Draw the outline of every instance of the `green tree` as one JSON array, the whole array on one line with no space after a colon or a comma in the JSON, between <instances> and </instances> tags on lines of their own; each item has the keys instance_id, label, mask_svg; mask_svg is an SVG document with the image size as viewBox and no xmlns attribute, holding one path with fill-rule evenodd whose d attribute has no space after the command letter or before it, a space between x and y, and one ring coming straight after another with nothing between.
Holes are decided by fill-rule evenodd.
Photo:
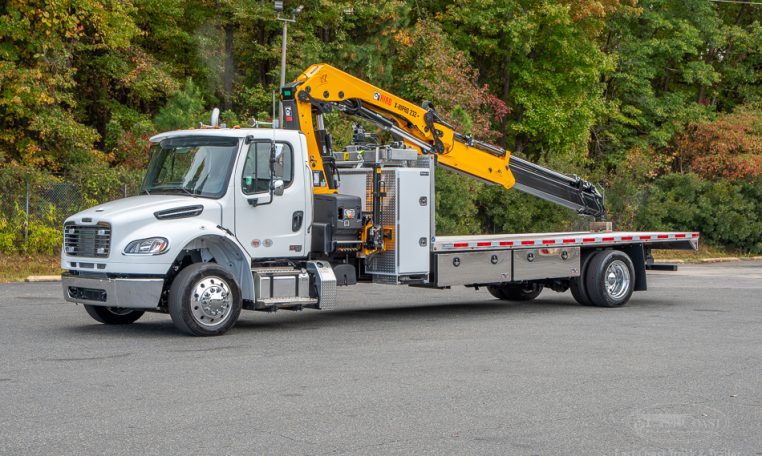
<instances>
[{"instance_id":1,"label":"green tree","mask_svg":"<svg viewBox=\"0 0 762 456\"><path fill-rule=\"evenodd\" d=\"M201 115L204 110L204 103L200 89L193 82L189 77L181 90L174 94L168 101L166 105L156 115L154 122L159 131L163 131L196 127L201 119Z\"/></svg>"},{"instance_id":2,"label":"green tree","mask_svg":"<svg viewBox=\"0 0 762 456\"><path fill-rule=\"evenodd\" d=\"M612 62L604 55L581 22L572 6L549 1L479 0L471 2L453 4L438 16L460 49L467 51L479 70L482 80L489 81L496 94L511 108L511 112L500 125L504 145L535 160L555 154L570 154L578 158L584 154L591 127L605 107L601 94L600 76L603 71L612 68Z\"/></svg>"},{"instance_id":3,"label":"green tree","mask_svg":"<svg viewBox=\"0 0 762 456\"><path fill-rule=\"evenodd\" d=\"M647 0L639 3L639 8L623 10L612 16L606 24L605 52L616 57L618 64L615 70L606 74L605 98L613 107L611 114L593 130L596 141L590 145L594 155L611 163L619 162L630 147L665 147L689 122L698 122L719 110L730 110L736 105L758 100L761 78L758 71L762 38L759 22L760 10L755 12L747 5L722 4L698 0Z\"/></svg>"}]
</instances>

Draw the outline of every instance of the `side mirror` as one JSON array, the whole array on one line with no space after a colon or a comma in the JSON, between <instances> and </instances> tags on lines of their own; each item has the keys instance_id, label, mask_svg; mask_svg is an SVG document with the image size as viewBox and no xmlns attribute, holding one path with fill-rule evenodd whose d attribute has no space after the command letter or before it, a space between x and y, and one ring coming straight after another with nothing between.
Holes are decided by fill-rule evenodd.
<instances>
[{"instance_id":1,"label":"side mirror","mask_svg":"<svg viewBox=\"0 0 762 456\"><path fill-rule=\"evenodd\" d=\"M273 180L272 185L272 190L274 195L278 196L282 196L284 192L285 185L283 180L281 179L276 179L278 180Z\"/></svg>"}]
</instances>

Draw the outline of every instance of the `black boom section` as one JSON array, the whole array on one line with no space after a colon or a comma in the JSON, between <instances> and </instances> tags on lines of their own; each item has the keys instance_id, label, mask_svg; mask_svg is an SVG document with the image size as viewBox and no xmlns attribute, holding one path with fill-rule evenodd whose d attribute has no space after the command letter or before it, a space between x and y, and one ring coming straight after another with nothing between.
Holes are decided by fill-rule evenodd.
<instances>
[{"instance_id":1,"label":"black boom section","mask_svg":"<svg viewBox=\"0 0 762 456\"><path fill-rule=\"evenodd\" d=\"M605 215L603 196L593 184L576 176L567 176L511 155L509 167L515 179L515 189L575 210L578 214L592 216L600 220L604 219Z\"/></svg>"}]
</instances>

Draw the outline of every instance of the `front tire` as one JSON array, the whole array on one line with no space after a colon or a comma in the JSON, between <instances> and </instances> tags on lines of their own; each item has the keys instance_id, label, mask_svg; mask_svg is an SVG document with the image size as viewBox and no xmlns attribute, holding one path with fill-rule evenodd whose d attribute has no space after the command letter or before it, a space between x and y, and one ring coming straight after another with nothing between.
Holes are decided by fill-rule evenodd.
<instances>
[{"instance_id":1,"label":"front tire","mask_svg":"<svg viewBox=\"0 0 762 456\"><path fill-rule=\"evenodd\" d=\"M543 289L543 285L536 283L519 283L517 284L512 284L492 285L488 286L488 292L498 299L512 301L530 301L536 298L540 294Z\"/></svg>"},{"instance_id":2,"label":"front tire","mask_svg":"<svg viewBox=\"0 0 762 456\"><path fill-rule=\"evenodd\" d=\"M615 250L604 250L595 254L585 272L585 289L590 302L593 306L608 307L620 307L628 302L634 289L635 277L634 267L632 261L625 253Z\"/></svg>"},{"instance_id":3,"label":"front tire","mask_svg":"<svg viewBox=\"0 0 762 456\"><path fill-rule=\"evenodd\" d=\"M234 326L240 314L242 303L240 289L234 277L225 269L214 263L196 263L188 266L179 273L174 280L170 289L168 308L170 315L176 328L185 333L196 336L212 336L221 335Z\"/></svg>"},{"instance_id":4,"label":"front tire","mask_svg":"<svg viewBox=\"0 0 762 456\"><path fill-rule=\"evenodd\" d=\"M88 305L85 304L84 307L87 313L95 320L101 323L111 325L119 325L130 324L140 319L145 312L124 308L112 307L108 307Z\"/></svg>"}]
</instances>

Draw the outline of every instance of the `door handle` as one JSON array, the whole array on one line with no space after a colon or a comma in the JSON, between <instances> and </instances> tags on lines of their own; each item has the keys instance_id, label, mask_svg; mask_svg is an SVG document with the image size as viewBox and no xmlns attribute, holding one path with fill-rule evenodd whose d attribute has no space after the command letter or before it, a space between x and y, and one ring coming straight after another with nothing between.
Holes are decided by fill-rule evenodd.
<instances>
[{"instance_id":1,"label":"door handle","mask_svg":"<svg viewBox=\"0 0 762 456\"><path fill-rule=\"evenodd\" d=\"M302 225L304 216L304 212L302 211L296 211L293 213L292 220L292 232L296 232L300 230Z\"/></svg>"}]
</instances>

